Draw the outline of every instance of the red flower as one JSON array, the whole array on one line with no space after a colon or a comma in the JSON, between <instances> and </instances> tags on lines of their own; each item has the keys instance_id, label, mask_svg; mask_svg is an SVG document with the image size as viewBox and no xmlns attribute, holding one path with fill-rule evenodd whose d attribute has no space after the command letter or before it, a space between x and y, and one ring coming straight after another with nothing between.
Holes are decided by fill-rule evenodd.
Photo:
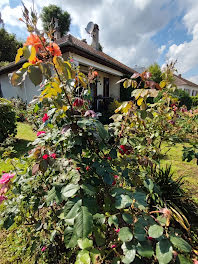
<instances>
[{"instance_id":1,"label":"red flower","mask_svg":"<svg viewBox=\"0 0 198 264\"><path fill-rule=\"evenodd\" d=\"M80 98L76 98L73 104L74 107L82 107L84 103L84 101Z\"/></svg>"},{"instance_id":2,"label":"red flower","mask_svg":"<svg viewBox=\"0 0 198 264\"><path fill-rule=\"evenodd\" d=\"M124 145L120 145L120 149L119 150L120 154L125 155L123 154L129 155L130 153L129 148L128 147Z\"/></svg>"},{"instance_id":3,"label":"red flower","mask_svg":"<svg viewBox=\"0 0 198 264\"><path fill-rule=\"evenodd\" d=\"M49 156L48 154L45 154L41 157L45 160L47 160Z\"/></svg>"},{"instance_id":4,"label":"red flower","mask_svg":"<svg viewBox=\"0 0 198 264\"><path fill-rule=\"evenodd\" d=\"M49 119L49 116L46 114L48 113L45 113L42 119L44 123L45 122Z\"/></svg>"},{"instance_id":5,"label":"red flower","mask_svg":"<svg viewBox=\"0 0 198 264\"><path fill-rule=\"evenodd\" d=\"M152 237L148 236L147 238L148 240L153 241L154 239Z\"/></svg>"},{"instance_id":6,"label":"red flower","mask_svg":"<svg viewBox=\"0 0 198 264\"><path fill-rule=\"evenodd\" d=\"M118 175L114 175L114 179L117 179L118 177Z\"/></svg>"},{"instance_id":7,"label":"red flower","mask_svg":"<svg viewBox=\"0 0 198 264\"><path fill-rule=\"evenodd\" d=\"M82 168L78 167L76 169L77 171L81 171L79 170Z\"/></svg>"},{"instance_id":8,"label":"red flower","mask_svg":"<svg viewBox=\"0 0 198 264\"><path fill-rule=\"evenodd\" d=\"M86 168L86 171L89 171L90 169L90 167L88 165Z\"/></svg>"},{"instance_id":9,"label":"red flower","mask_svg":"<svg viewBox=\"0 0 198 264\"><path fill-rule=\"evenodd\" d=\"M98 72L96 71L95 72L94 70L93 75L95 79L98 75Z\"/></svg>"},{"instance_id":10,"label":"red flower","mask_svg":"<svg viewBox=\"0 0 198 264\"><path fill-rule=\"evenodd\" d=\"M113 159L109 156L106 158L109 160Z\"/></svg>"},{"instance_id":11,"label":"red flower","mask_svg":"<svg viewBox=\"0 0 198 264\"><path fill-rule=\"evenodd\" d=\"M116 245L114 244L110 247L112 248L116 248Z\"/></svg>"},{"instance_id":12,"label":"red flower","mask_svg":"<svg viewBox=\"0 0 198 264\"><path fill-rule=\"evenodd\" d=\"M45 42L45 40L44 38L43 37L41 42L41 40L38 35L32 34L29 36L28 35L26 42L25 41L24 46L34 46L37 52L40 51L38 50L43 48L43 47L42 40L43 42Z\"/></svg>"},{"instance_id":13,"label":"red flower","mask_svg":"<svg viewBox=\"0 0 198 264\"><path fill-rule=\"evenodd\" d=\"M112 185L113 187L116 183L115 179L112 183Z\"/></svg>"},{"instance_id":14,"label":"red flower","mask_svg":"<svg viewBox=\"0 0 198 264\"><path fill-rule=\"evenodd\" d=\"M53 153L49 156L52 157L54 159L56 159L57 155L56 157L56 153Z\"/></svg>"}]
</instances>

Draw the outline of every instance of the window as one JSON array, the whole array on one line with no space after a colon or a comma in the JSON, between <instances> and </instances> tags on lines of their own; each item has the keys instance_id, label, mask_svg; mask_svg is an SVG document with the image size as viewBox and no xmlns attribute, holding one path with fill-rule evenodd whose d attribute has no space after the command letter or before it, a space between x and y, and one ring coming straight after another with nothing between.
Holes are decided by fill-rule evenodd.
<instances>
[{"instance_id":1,"label":"window","mask_svg":"<svg viewBox=\"0 0 198 264\"><path fill-rule=\"evenodd\" d=\"M0 84L0 97L3 97L3 95L1 87L1 82Z\"/></svg>"},{"instance_id":2,"label":"window","mask_svg":"<svg viewBox=\"0 0 198 264\"><path fill-rule=\"evenodd\" d=\"M109 97L109 78L104 77L103 88L103 97Z\"/></svg>"}]
</instances>

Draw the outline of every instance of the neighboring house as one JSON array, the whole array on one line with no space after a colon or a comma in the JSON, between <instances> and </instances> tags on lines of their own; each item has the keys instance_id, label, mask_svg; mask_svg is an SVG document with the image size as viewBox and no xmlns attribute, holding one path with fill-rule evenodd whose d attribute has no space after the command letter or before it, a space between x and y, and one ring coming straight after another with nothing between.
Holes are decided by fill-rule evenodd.
<instances>
[{"instance_id":1,"label":"neighboring house","mask_svg":"<svg viewBox=\"0 0 198 264\"><path fill-rule=\"evenodd\" d=\"M91 65L98 73L97 81L93 89L93 94L95 98L96 104L98 100L102 100L111 97L116 99L120 99L120 84L116 83L124 76L130 76L136 71L102 52L97 49L99 41L99 29L96 23L94 29L96 34L92 34L92 44L88 45L85 40L80 40L74 37L70 34L62 38L58 38L56 42L58 43L61 49L64 59L72 57L76 64L80 66L80 69L83 73L88 74L88 70ZM19 63L15 64L14 62L4 67L0 68L0 82L2 93L5 98L17 97L21 97L25 101L30 102L35 95L39 95L39 87L35 87L30 81L31 80L26 79L22 87L13 87L9 81L8 74L19 69L24 62L22 59Z\"/></svg>"},{"instance_id":2,"label":"neighboring house","mask_svg":"<svg viewBox=\"0 0 198 264\"><path fill-rule=\"evenodd\" d=\"M178 89L181 89L187 92L191 96L196 96L198 93L198 85L192 82L181 77L181 74L177 75L173 75L175 76L175 84L176 84Z\"/></svg>"}]
</instances>

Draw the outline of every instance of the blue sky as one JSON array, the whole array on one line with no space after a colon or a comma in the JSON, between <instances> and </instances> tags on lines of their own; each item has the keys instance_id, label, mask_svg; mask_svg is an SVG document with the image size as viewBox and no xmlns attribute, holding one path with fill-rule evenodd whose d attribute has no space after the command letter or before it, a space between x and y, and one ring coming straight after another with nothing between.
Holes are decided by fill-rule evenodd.
<instances>
[{"instance_id":1,"label":"blue sky","mask_svg":"<svg viewBox=\"0 0 198 264\"><path fill-rule=\"evenodd\" d=\"M198 1L194 0L120 0L75 0L71 1L67 0L34 0L35 7L39 13L44 5L55 4L66 10L71 14L72 20L70 28L70 33L79 38L87 38L89 43L90 38L86 33L84 29L90 20L98 24L100 29L100 40L104 51L115 58L132 67L135 65L146 67L152 63L157 62L161 65L171 60L178 60L177 67L179 72L186 78L198 83ZM21 17L21 1L17 0L1 0L0 5L2 16L7 30L15 34L20 39L25 40L27 34L25 28L18 19ZM24 2L29 8L32 4L32 0L24 0Z\"/></svg>"}]
</instances>

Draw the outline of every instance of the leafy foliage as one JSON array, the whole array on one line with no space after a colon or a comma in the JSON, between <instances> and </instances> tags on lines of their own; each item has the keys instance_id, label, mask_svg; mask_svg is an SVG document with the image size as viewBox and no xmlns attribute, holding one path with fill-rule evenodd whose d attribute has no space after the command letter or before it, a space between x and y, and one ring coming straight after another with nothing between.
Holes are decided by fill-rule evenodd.
<instances>
[{"instance_id":1,"label":"leafy foliage","mask_svg":"<svg viewBox=\"0 0 198 264\"><path fill-rule=\"evenodd\" d=\"M0 142L3 142L8 136L15 135L16 133L16 115L10 101L6 100L7 99L0 98L0 113L1 111L0 120Z\"/></svg>"},{"instance_id":2,"label":"leafy foliage","mask_svg":"<svg viewBox=\"0 0 198 264\"><path fill-rule=\"evenodd\" d=\"M44 39L36 27L36 15L32 10L31 15L24 6L24 19L28 29L32 33L21 50L17 54L16 61L23 53L27 55L28 63L24 64L20 70L11 76L11 82L15 85L20 85L28 74L35 85L41 82L41 95L37 99L33 109L37 116L39 129L36 140L32 143L33 149L26 156L27 167L26 171L16 170L16 177L11 174L2 175L3 192L7 197L1 195L1 201L5 209L1 212L2 227L7 229L22 225L28 226L29 233L26 245L34 262L87 264L106 263L168 263L175 261L173 253L177 249L183 259L188 258L187 254L192 256L192 250L189 237L189 228L185 228L182 221L175 220L175 214L179 218L181 214L167 204L166 196L161 195L161 187L154 182L161 156L161 142L170 141L177 131L169 121L176 118L175 112L171 106L171 99L165 87L169 85L172 90L170 73L168 68L160 85L150 79L150 73L135 74L129 79L124 79L124 87L133 86L134 90L132 95L136 100L122 103L115 111L112 124L106 127L98 120L94 112L88 108L91 97L90 84L94 82L94 72L92 71L86 76L70 61L66 61L62 58L60 49L52 42L53 36L49 34L50 39ZM157 97L159 90L165 88L165 100L149 106L146 101L148 97ZM181 224L178 232L177 222ZM135 80L140 77L140 84ZM79 93L79 82L82 88Z\"/></svg>"}]
</instances>

